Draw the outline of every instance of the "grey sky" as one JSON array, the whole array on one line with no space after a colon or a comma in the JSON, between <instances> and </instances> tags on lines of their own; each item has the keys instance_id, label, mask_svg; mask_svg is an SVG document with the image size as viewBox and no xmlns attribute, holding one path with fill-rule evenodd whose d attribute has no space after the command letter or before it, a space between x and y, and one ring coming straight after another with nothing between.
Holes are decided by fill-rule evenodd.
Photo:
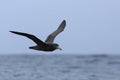
<instances>
[{"instance_id":1,"label":"grey sky","mask_svg":"<svg viewBox=\"0 0 120 80\"><path fill-rule=\"evenodd\" d=\"M1 43L1 48L0 53L45 53L28 49L29 46L36 45L32 41L24 37L19 36L11 33L8 31L12 30L30 33L35 35L41 39L41 40L45 40L47 36L57 28L64 18L66 20L67 24L66 29L60 35L59 34L55 40L56 43L59 43L60 47L62 47L62 51L57 50L52 53L81 53L79 54L86 53L109 53L107 54L116 53L120 53L120 0L0 0L0 25L1 27L0 32L1 40L0 45Z\"/></svg>"}]
</instances>

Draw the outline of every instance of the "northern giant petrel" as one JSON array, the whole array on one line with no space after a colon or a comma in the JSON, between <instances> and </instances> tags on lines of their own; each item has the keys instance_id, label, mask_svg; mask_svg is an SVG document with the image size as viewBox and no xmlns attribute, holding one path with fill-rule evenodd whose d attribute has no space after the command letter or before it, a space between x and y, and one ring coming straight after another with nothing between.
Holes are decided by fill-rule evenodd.
<instances>
[{"instance_id":1,"label":"northern giant petrel","mask_svg":"<svg viewBox=\"0 0 120 80\"><path fill-rule=\"evenodd\" d=\"M56 30L48 36L46 40L45 41L44 43L43 41L39 39L35 36L31 34L19 32L13 31L9 31L11 32L15 34L16 34L27 37L28 38L35 42L37 45L35 46L28 47L31 49L43 51L53 51L57 49L63 50L59 47L59 45L55 43L53 43L55 38L59 33L63 31L66 25L66 21L64 19L62 22L57 29L58 30Z\"/></svg>"}]
</instances>

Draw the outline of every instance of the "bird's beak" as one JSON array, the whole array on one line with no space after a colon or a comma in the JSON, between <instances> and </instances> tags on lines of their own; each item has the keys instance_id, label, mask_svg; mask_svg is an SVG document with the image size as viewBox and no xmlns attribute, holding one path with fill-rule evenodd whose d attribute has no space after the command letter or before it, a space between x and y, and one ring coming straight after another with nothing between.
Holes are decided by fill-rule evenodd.
<instances>
[{"instance_id":1,"label":"bird's beak","mask_svg":"<svg viewBox=\"0 0 120 80\"><path fill-rule=\"evenodd\" d=\"M61 50L63 49L58 46L57 49Z\"/></svg>"}]
</instances>

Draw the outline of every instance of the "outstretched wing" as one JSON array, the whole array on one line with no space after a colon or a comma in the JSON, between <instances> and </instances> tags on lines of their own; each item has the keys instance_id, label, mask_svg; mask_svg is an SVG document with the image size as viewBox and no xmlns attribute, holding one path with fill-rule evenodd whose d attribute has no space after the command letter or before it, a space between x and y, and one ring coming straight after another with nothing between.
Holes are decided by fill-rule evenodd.
<instances>
[{"instance_id":1,"label":"outstretched wing","mask_svg":"<svg viewBox=\"0 0 120 80\"><path fill-rule=\"evenodd\" d=\"M48 44L46 44L42 41L33 35L25 33L13 31L9 31L12 33L16 34L27 37L28 38L35 42L37 45L42 46L46 46Z\"/></svg>"},{"instance_id":2,"label":"outstretched wing","mask_svg":"<svg viewBox=\"0 0 120 80\"><path fill-rule=\"evenodd\" d=\"M64 30L64 29L66 25L66 21L64 19L62 22L57 29L58 30L56 30L48 36L46 40L45 41L45 42L49 42L52 43L57 35Z\"/></svg>"}]
</instances>

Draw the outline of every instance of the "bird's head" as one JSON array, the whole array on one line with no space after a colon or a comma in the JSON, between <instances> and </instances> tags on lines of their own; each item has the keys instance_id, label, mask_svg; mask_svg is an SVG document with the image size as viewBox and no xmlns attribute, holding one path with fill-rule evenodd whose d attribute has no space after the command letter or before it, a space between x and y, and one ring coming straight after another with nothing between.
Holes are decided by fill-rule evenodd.
<instances>
[{"instance_id":1,"label":"bird's head","mask_svg":"<svg viewBox=\"0 0 120 80\"><path fill-rule=\"evenodd\" d=\"M61 50L62 50L59 46L58 44L54 43L55 48Z\"/></svg>"}]
</instances>

